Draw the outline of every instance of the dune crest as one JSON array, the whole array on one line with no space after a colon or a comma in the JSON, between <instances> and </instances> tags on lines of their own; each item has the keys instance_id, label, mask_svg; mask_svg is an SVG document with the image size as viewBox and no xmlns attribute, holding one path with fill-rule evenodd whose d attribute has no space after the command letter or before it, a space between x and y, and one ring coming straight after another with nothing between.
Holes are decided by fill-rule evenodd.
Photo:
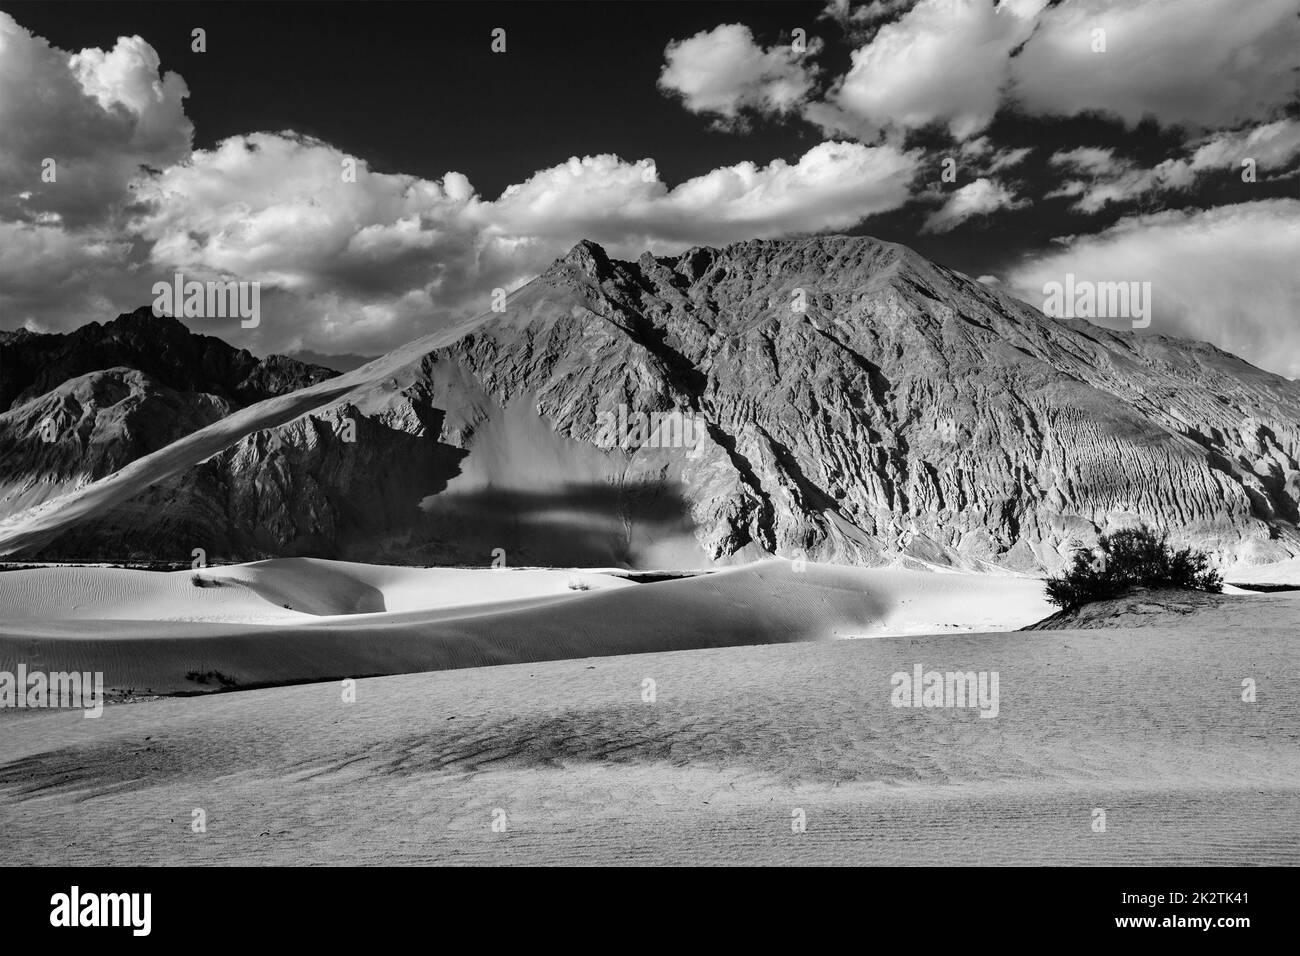
<instances>
[{"instance_id":1,"label":"dune crest","mask_svg":"<svg viewBox=\"0 0 1300 956\"><path fill-rule=\"evenodd\" d=\"M415 569L298 559L279 559L246 565L166 573L100 568L49 568L0 573L0 669L21 660L40 660L46 668L103 671L111 691L163 694L590 656L906 634L1014 629L1043 618L1050 611L1036 579L818 565L775 560L691 577L640 585L607 573L543 569ZM225 684L199 679L217 672Z\"/></svg>"}]
</instances>

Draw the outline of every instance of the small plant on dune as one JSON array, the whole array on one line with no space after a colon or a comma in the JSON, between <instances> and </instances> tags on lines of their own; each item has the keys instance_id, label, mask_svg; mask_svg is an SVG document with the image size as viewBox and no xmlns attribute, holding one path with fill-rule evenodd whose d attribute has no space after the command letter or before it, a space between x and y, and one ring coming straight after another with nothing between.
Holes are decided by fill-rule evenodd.
<instances>
[{"instance_id":1,"label":"small plant on dune","mask_svg":"<svg viewBox=\"0 0 1300 956\"><path fill-rule=\"evenodd\" d=\"M1176 550L1167 543L1168 533L1159 534L1144 526L1100 536L1097 548L1092 551L1080 550L1074 554L1071 565L1061 576L1046 582L1047 601L1066 610L1072 610L1091 602L1115 597L1134 587L1192 589L1216 593L1222 591L1222 579L1218 572L1210 568L1208 554L1188 548Z\"/></svg>"},{"instance_id":2,"label":"small plant on dune","mask_svg":"<svg viewBox=\"0 0 1300 956\"><path fill-rule=\"evenodd\" d=\"M237 680L227 676L216 670L201 672L195 670L186 673L186 679L201 684L208 684L215 681L225 688L238 686Z\"/></svg>"},{"instance_id":3,"label":"small plant on dune","mask_svg":"<svg viewBox=\"0 0 1300 956\"><path fill-rule=\"evenodd\" d=\"M590 590L590 585L587 583L580 580L570 580L567 585L570 590L583 591Z\"/></svg>"}]
</instances>

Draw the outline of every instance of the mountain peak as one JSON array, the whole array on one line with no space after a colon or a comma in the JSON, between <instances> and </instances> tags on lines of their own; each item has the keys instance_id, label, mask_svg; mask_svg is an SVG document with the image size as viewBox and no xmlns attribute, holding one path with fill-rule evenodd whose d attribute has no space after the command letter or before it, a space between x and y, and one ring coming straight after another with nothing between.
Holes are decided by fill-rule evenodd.
<instances>
[{"instance_id":1,"label":"mountain peak","mask_svg":"<svg viewBox=\"0 0 1300 956\"><path fill-rule=\"evenodd\" d=\"M599 243L585 238L579 241L547 270L548 274L577 274L600 283L615 278L623 266L631 273L646 274L658 266L685 277L691 283L700 282L724 264L728 273L751 272L759 274L802 274L819 272L846 280L855 279L865 281L873 276L896 273L905 265L909 274L920 275L931 281L938 275L936 266L906 246L873 237L834 234L808 237L742 240L717 246L699 245L691 247L676 255L657 256L647 250L637 260L625 262L612 258Z\"/></svg>"},{"instance_id":2,"label":"mountain peak","mask_svg":"<svg viewBox=\"0 0 1300 956\"><path fill-rule=\"evenodd\" d=\"M144 305L130 311L120 313L114 318L105 322L92 321L69 333L52 333L60 338L67 337L73 340L101 345L104 339L131 339L141 343L150 342L149 348L153 350L165 343L179 343L192 338L199 339L210 338L193 332L184 323L173 317L154 313L151 305Z\"/></svg>"},{"instance_id":3,"label":"mountain peak","mask_svg":"<svg viewBox=\"0 0 1300 956\"><path fill-rule=\"evenodd\" d=\"M173 335L180 334L188 336L192 334L187 326L174 317L156 315L150 305L139 307L132 311L119 314L116 318L103 324L106 331L152 332Z\"/></svg>"},{"instance_id":4,"label":"mountain peak","mask_svg":"<svg viewBox=\"0 0 1300 956\"><path fill-rule=\"evenodd\" d=\"M594 278L601 278L609 274L611 267L610 260L605 250L597 243L589 239L584 238L575 244L559 262L573 267L585 274Z\"/></svg>"}]
</instances>

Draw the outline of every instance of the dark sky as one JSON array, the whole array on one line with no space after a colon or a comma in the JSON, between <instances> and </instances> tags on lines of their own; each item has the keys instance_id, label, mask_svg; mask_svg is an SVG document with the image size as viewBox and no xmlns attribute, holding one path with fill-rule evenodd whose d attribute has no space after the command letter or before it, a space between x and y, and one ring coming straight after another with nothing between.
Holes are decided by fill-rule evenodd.
<instances>
[{"instance_id":1,"label":"dark sky","mask_svg":"<svg viewBox=\"0 0 1300 956\"><path fill-rule=\"evenodd\" d=\"M704 2L617 0L594 2L86 2L6 2L5 6L21 23L63 49L110 48L118 35L140 34L160 53L162 69L180 72L191 91L185 110L195 124L195 147L206 149L225 137L260 130L297 130L367 159L373 169L437 179L450 170L463 172L485 198L573 155L615 153L628 161L651 156L668 186L738 161L795 160L824 137L819 130L796 119L755 121L742 130L721 131L655 88L666 44L727 22L745 22L763 45L784 41L796 25L833 42L820 61L836 70L847 65L852 46L832 24L818 18L824 2ZM1086 229L1066 227L1068 198L1043 201L935 235L920 232L925 211L911 205L848 230L910 245L929 257L972 274L992 272L1063 233L1102 229L1139 207L1113 207L1087 219ZM987 133L1000 147L1041 146L1016 173L1035 194L1061 179L1045 162L1052 151L1080 146L1116 146L1125 156L1151 165L1165 158L1183 137L1148 123L1130 131L1107 119L1035 120L1001 114ZM1221 185L1211 204L1291 195L1289 181L1246 187L1233 180ZM488 48L492 29L506 28L510 56L496 56ZM1206 202L1206 196L1159 197L1160 209ZM207 53L190 50L192 28L207 30Z\"/></svg>"},{"instance_id":2,"label":"dark sky","mask_svg":"<svg viewBox=\"0 0 1300 956\"><path fill-rule=\"evenodd\" d=\"M173 3L4 3L4 10L61 49L111 48L118 35L140 34L160 53L162 69L180 72L191 91L185 110L195 124L195 146L203 149L228 136L259 130L295 129L367 158L375 169L437 178L450 169L465 173L484 197L495 198L504 187L575 155L615 152L627 160L652 156L669 184L746 159L796 158L822 137L805 123L756 124L745 134L719 132L655 89L667 42L741 18L769 43L799 24L812 31L821 3L598 2L479 2ZM509 56L496 56L489 49L491 30L506 28ZM192 53L190 34L195 26L207 30L208 52Z\"/></svg>"}]
</instances>

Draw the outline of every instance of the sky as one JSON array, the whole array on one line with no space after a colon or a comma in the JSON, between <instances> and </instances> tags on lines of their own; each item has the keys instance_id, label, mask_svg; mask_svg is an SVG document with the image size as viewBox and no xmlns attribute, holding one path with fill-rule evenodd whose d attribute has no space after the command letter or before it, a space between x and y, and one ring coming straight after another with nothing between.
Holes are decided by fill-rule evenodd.
<instances>
[{"instance_id":1,"label":"sky","mask_svg":"<svg viewBox=\"0 0 1300 956\"><path fill-rule=\"evenodd\" d=\"M1045 283L1076 280L1151 282L1152 333L1204 339L1287 377L1300 376L1300 13L1295 0L907 0L696 3L0 3L0 329L64 331L151 303L153 283L172 276L260 283L263 318L254 329L229 319L185 319L192 327L263 355L374 356L490 305L493 290L518 287L584 237L622 259L750 239L845 233L892 240L1042 307ZM1124 329L1128 318L1097 320Z\"/></svg>"}]
</instances>

